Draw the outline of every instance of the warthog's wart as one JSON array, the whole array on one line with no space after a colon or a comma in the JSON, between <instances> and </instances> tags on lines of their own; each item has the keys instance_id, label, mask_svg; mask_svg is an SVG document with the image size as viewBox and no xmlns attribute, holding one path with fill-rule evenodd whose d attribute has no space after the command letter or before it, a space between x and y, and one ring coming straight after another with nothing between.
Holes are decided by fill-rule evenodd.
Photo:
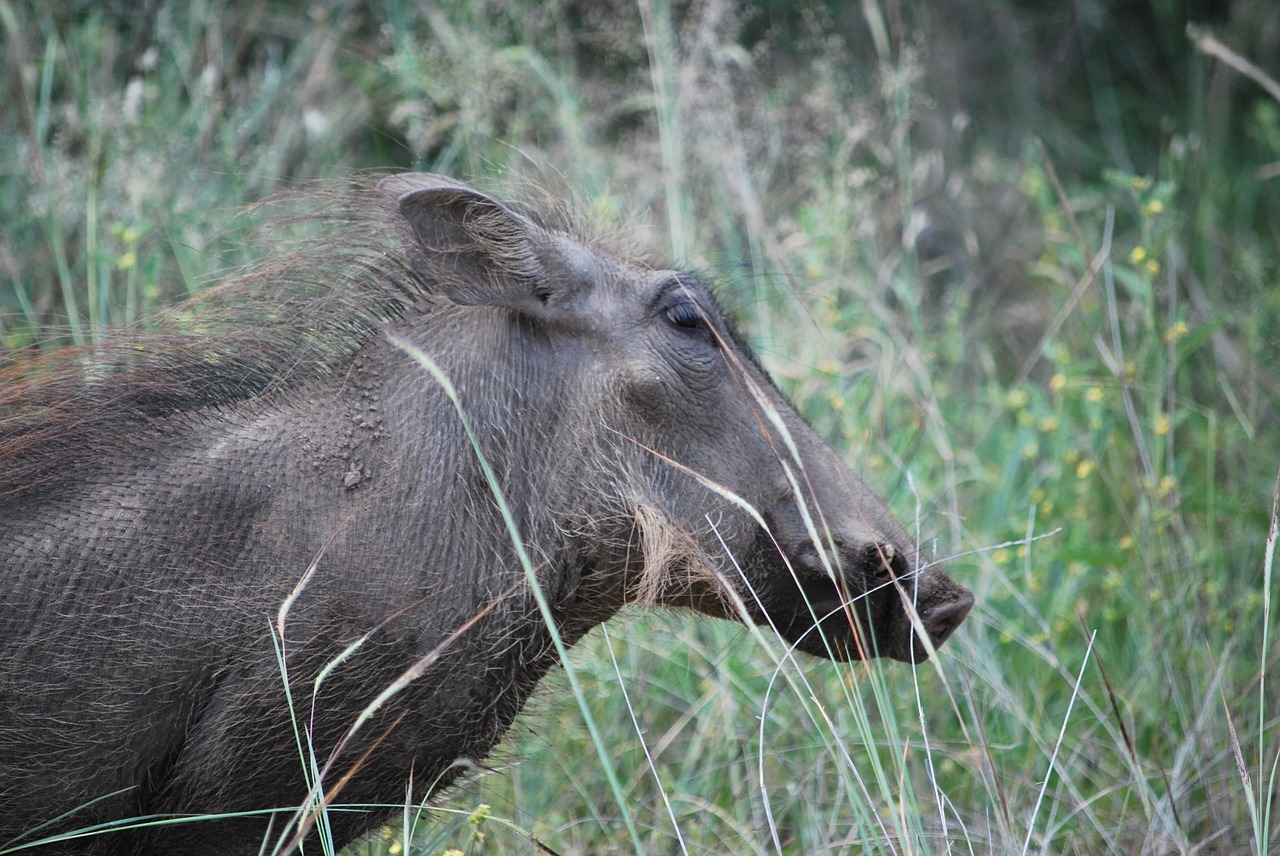
<instances>
[{"instance_id":1,"label":"warthog's wart","mask_svg":"<svg viewBox=\"0 0 1280 856\"><path fill-rule=\"evenodd\" d=\"M963 621L973 597L938 569L918 570L909 536L779 393L695 276L599 250L469 187L435 175L402 175L327 202L336 224L326 247L295 253L182 309L161 333L123 333L114 345L8 368L0 394L0 846L125 818L255 812L249 815L104 833L51 847L53 853L257 854L297 824L289 812L309 795L304 755L310 752L331 803L391 806L450 782L457 758L486 756L557 657L529 577L530 568L568 645L629 602L677 606L770 626L801 650L823 657L922 659ZM331 812L327 821L342 844L384 818L375 810ZM360 714L397 681L404 685L351 735Z\"/></svg>"}]
</instances>

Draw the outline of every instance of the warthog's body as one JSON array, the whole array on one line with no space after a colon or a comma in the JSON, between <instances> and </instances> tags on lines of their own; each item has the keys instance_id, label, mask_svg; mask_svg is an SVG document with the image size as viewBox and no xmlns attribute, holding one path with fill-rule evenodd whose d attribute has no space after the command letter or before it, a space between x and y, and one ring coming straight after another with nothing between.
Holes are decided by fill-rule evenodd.
<instances>
[{"instance_id":1,"label":"warthog's body","mask_svg":"<svg viewBox=\"0 0 1280 856\"><path fill-rule=\"evenodd\" d=\"M806 652L832 657L927 657L908 614L940 645L966 614L972 597L939 571L913 572L911 540L772 386L695 278L593 251L469 188L435 176L399 176L345 203L348 247L286 263L228 287L179 317L198 336L132 336L116 348L11 371L0 406L0 845L123 818L296 808L308 794L305 765L313 757L334 804L397 804L450 781L455 760L489 753L558 656L510 530L513 526L566 645L631 601L676 605L770 624ZM66 852L255 854L292 822L289 814L224 819L112 832L52 847ZM335 838L343 843L381 819L376 811L329 813ZM413 677L347 740L344 736L366 708L403 677ZM457 407L426 363L456 386Z\"/></svg>"}]
</instances>

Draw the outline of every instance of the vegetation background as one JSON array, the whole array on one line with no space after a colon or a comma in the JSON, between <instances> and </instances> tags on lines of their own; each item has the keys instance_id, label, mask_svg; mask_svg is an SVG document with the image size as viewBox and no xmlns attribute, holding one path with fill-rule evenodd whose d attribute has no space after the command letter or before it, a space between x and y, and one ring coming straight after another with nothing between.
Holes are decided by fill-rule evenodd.
<instances>
[{"instance_id":1,"label":"vegetation background","mask_svg":"<svg viewBox=\"0 0 1280 856\"><path fill-rule=\"evenodd\" d=\"M377 168L430 168L496 187L533 177L607 228L643 223L652 246L714 276L772 371L822 433L834 440L979 599L971 618L935 662L920 666L781 662L738 626L675 614L621 616L576 649L574 664L609 758L596 755L576 699L553 678L491 768L351 853L1263 853L1280 844L1274 503L1280 452L1280 10L1272 0L1036 3L791 0L243 0L0 0L3 76L0 112L0 363L67 342L87 343L248 263L269 233L241 208L304 181Z\"/></svg>"}]
</instances>

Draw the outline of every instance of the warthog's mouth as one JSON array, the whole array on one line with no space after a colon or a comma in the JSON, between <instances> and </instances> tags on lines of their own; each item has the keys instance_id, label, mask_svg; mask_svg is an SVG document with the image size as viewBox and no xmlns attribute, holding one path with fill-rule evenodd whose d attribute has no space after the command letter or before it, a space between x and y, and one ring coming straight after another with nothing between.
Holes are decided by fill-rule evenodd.
<instances>
[{"instance_id":1,"label":"warthog's mouth","mask_svg":"<svg viewBox=\"0 0 1280 856\"><path fill-rule=\"evenodd\" d=\"M802 581L797 602L780 611L768 610L780 633L799 650L815 656L841 661L859 660L880 657L915 663L927 661L931 650L941 647L966 618L974 602L971 592L947 579L942 591L929 591L926 576L911 608L919 622L909 618L908 603L910 593L891 582L863 595L847 596L830 580ZM930 644L926 645L920 631L927 635Z\"/></svg>"}]
</instances>

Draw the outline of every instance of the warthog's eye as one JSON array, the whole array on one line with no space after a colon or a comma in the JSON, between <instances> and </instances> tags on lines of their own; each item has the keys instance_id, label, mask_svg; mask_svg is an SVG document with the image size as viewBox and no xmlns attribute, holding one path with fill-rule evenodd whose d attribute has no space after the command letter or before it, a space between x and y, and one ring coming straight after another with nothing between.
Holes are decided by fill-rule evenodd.
<instances>
[{"instance_id":1,"label":"warthog's eye","mask_svg":"<svg viewBox=\"0 0 1280 856\"><path fill-rule=\"evenodd\" d=\"M691 301L684 300L676 303L665 310L665 316L670 323L679 328L692 331L707 330L705 315L701 308Z\"/></svg>"}]
</instances>

